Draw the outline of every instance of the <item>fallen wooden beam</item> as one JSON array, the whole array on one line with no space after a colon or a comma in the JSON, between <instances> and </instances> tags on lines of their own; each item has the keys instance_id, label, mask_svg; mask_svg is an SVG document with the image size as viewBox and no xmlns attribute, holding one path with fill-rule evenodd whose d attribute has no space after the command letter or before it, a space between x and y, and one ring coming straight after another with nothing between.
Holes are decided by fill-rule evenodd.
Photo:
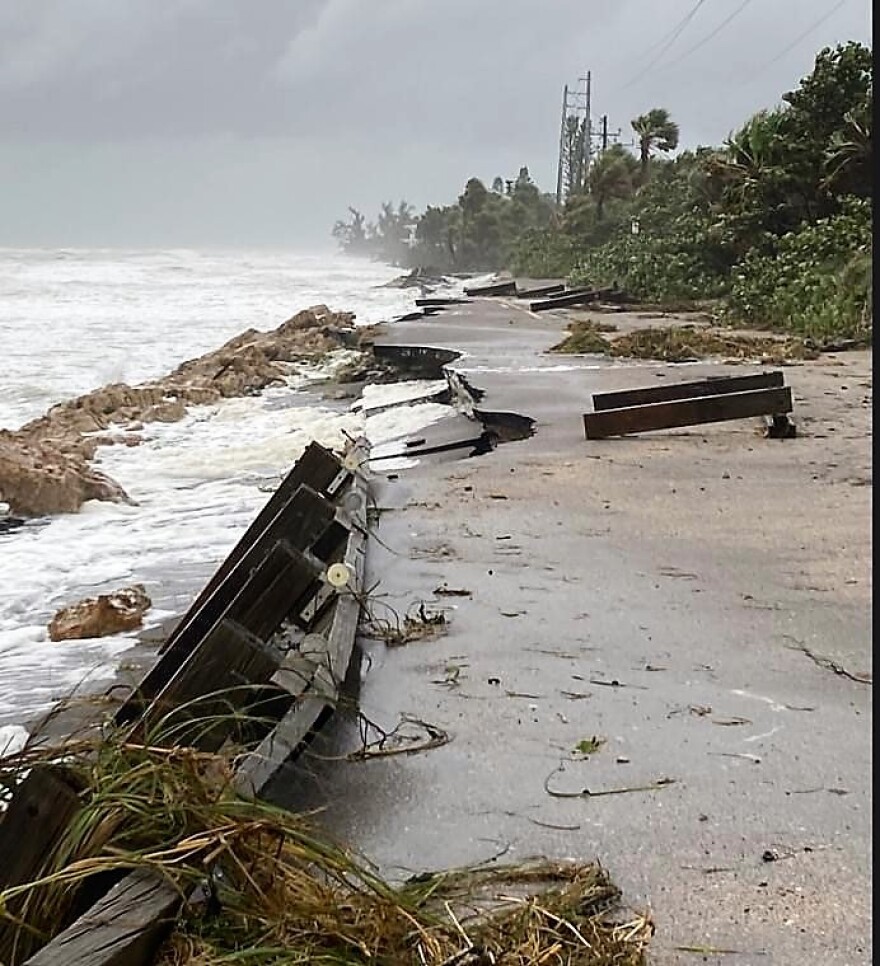
<instances>
[{"instance_id":1,"label":"fallen wooden beam","mask_svg":"<svg viewBox=\"0 0 880 966\"><path fill-rule=\"evenodd\" d=\"M249 573L281 538L298 549L309 550L333 521L336 513L334 505L307 486L301 485L279 509L276 515L231 568L224 565L225 577L215 584L211 595L201 595L181 619L162 654L183 653L206 632L241 588Z\"/></svg>"},{"instance_id":2,"label":"fallen wooden beam","mask_svg":"<svg viewBox=\"0 0 880 966\"><path fill-rule=\"evenodd\" d=\"M232 620L221 620L179 672L150 704L139 723L133 738L152 745L187 746L210 752L218 750L235 729L237 714L255 699L257 686L267 683L280 665L282 654Z\"/></svg>"},{"instance_id":3,"label":"fallen wooden beam","mask_svg":"<svg viewBox=\"0 0 880 966\"><path fill-rule=\"evenodd\" d=\"M120 725L134 721L154 698L162 692L202 645L222 617L234 621L262 640L267 640L310 589L315 590L321 569L319 562L285 540L276 540L268 549L263 547L261 557L241 573L241 580L235 579L236 570L194 617L189 633L181 635L144 676L138 686L116 711L115 722Z\"/></svg>"},{"instance_id":4,"label":"fallen wooden beam","mask_svg":"<svg viewBox=\"0 0 880 966\"><path fill-rule=\"evenodd\" d=\"M586 439L598 439L642 432L790 412L792 408L791 389L787 387L758 390L663 402L583 414Z\"/></svg>"},{"instance_id":5,"label":"fallen wooden beam","mask_svg":"<svg viewBox=\"0 0 880 966\"><path fill-rule=\"evenodd\" d=\"M465 294L468 296L480 297L489 296L516 296L516 284L515 280L510 280L481 286L471 287L465 287Z\"/></svg>"},{"instance_id":6,"label":"fallen wooden beam","mask_svg":"<svg viewBox=\"0 0 880 966\"><path fill-rule=\"evenodd\" d=\"M612 294L613 289L605 289L573 291L567 292L555 297L530 303L530 311L536 312L582 304L600 300Z\"/></svg>"},{"instance_id":7,"label":"fallen wooden beam","mask_svg":"<svg viewBox=\"0 0 880 966\"><path fill-rule=\"evenodd\" d=\"M563 283L558 283L549 285L541 286L525 289L517 289L516 296L522 299L547 297L559 295L565 293L567 286Z\"/></svg>"},{"instance_id":8,"label":"fallen wooden beam","mask_svg":"<svg viewBox=\"0 0 880 966\"><path fill-rule=\"evenodd\" d=\"M187 612L169 636L162 650L167 650L184 629L192 616L248 551L303 483L321 495L335 497L344 487L348 479L338 458L318 443L312 442L306 448L278 487L217 570L201 590Z\"/></svg>"},{"instance_id":9,"label":"fallen wooden beam","mask_svg":"<svg viewBox=\"0 0 880 966\"><path fill-rule=\"evenodd\" d=\"M467 304L470 299L453 297L426 297L414 299L416 307L441 307L460 304Z\"/></svg>"},{"instance_id":10,"label":"fallen wooden beam","mask_svg":"<svg viewBox=\"0 0 880 966\"><path fill-rule=\"evenodd\" d=\"M44 870L44 864L52 854L82 804L68 774L60 767L43 765L34 768L15 790L8 806L0 819L0 891L41 878ZM0 917L0 962L7 964L19 963L40 944L38 937L18 930L15 921L27 900L23 895L6 901L6 916Z\"/></svg>"},{"instance_id":11,"label":"fallen wooden beam","mask_svg":"<svg viewBox=\"0 0 880 966\"><path fill-rule=\"evenodd\" d=\"M784 380L783 373L777 370L773 372L749 375L709 377L707 379L610 392L593 394L593 407L595 411L602 411L661 402L779 387L783 386Z\"/></svg>"},{"instance_id":12,"label":"fallen wooden beam","mask_svg":"<svg viewBox=\"0 0 880 966\"><path fill-rule=\"evenodd\" d=\"M247 755L237 768L234 781L237 791L250 796L260 796L288 762L297 756L317 729L336 707L339 688L346 675L351 660L360 612L360 595L363 589L367 545L366 516L367 490L364 480L358 478L353 489L360 501L351 514L355 524L350 532L343 560L351 574L349 585L340 592L329 631L320 648L301 657L295 669L280 668L273 678L274 682L287 687L297 695L289 711L253 752Z\"/></svg>"},{"instance_id":13,"label":"fallen wooden beam","mask_svg":"<svg viewBox=\"0 0 880 966\"><path fill-rule=\"evenodd\" d=\"M144 869L133 871L113 887L82 916L26 961L26 966L150 966L160 945L176 920L183 901L182 895L174 885L154 871Z\"/></svg>"}]
</instances>

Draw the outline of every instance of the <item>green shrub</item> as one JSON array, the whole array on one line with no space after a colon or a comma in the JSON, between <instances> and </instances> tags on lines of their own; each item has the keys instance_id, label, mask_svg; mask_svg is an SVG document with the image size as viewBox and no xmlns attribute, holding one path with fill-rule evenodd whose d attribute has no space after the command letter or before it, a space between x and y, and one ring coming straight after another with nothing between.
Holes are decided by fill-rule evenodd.
<instances>
[{"instance_id":1,"label":"green shrub","mask_svg":"<svg viewBox=\"0 0 880 966\"><path fill-rule=\"evenodd\" d=\"M773 328L787 329L812 338L824 339L831 337L870 338L872 323L872 214L870 201L848 197L840 214L819 220L780 237L769 254L748 253L736 269L727 305L727 316L732 321Z\"/></svg>"}]
</instances>

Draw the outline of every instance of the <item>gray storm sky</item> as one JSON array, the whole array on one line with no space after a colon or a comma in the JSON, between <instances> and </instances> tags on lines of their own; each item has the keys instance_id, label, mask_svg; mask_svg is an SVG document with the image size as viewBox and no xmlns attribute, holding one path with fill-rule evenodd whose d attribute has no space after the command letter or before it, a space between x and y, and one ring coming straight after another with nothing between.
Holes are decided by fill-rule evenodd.
<instances>
[{"instance_id":1,"label":"gray storm sky","mask_svg":"<svg viewBox=\"0 0 880 966\"><path fill-rule=\"evenodd\" d=\"M562 87L591 71L594 119L603 114L630 139L630 119L654 106L666 107L680 124L683 147L718 143L757 109L772 106L809 71L818 48L849 40L871 44L870 3L858 0L371 0L0 0L0 246L274 245L330 247L329 229L350 203L372 215L382 200L405 198L417 206L453 201L468 177L512 176L525 163L542 189L554 189Z\"/></svg>"}]
</instances>

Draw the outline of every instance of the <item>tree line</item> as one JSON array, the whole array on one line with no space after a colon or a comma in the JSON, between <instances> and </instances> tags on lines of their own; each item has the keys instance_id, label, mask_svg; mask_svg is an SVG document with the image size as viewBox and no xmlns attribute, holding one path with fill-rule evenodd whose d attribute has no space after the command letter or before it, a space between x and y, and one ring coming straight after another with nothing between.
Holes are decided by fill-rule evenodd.
<instances>
[{"instance_id":1,"label":"tree line","mask_svg":"<svg viewBox=\"0 0 880 966\"><path fill-rule=\"evenodd\" d=\"M535 185L524 166L514 180L495 179L490 190L477 178L470 178L455 204L428 208L418 216L406 202L384 204L375 224L353 209L332 230L345 251L366 254L408 267L429 266L439 271L491 271L503 268L532 277L565 277L573 284L602 286L615 283L635 299L667 303L711 300L730 320L788 328L812 336L836 335L871 336L873 62L871 49L852 42L819 51L812 71L777 106L757 112L719 146L683 151L669 158L679 145L679 129L666 108L655 108L632 120L636 151L615 144L600 152L580 178L566 171L566 196L562 205Z\"/></svg>"}]
</instances>

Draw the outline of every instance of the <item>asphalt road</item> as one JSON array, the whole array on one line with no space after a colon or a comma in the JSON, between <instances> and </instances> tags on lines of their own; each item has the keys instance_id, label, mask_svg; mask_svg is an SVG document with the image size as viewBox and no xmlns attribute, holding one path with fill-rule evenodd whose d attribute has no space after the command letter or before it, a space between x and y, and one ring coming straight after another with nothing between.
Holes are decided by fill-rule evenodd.
<instances>
[{"instance_id":1,"label":"asphalt road","mask_svg":"<svg viewBox=\"0 0 880 966\"><path fill-rule=\"evenodd\" d=\"M561 315L535 316L512 302L486 299L388 329L383 341L450 347L465 353L453 366L487 393L479 407L535 417L536 435L469 460L452 453L390 475L376 468L377 523L370 546L371 615L378 630L424 605L448 618L442 633L394 648L366 635L352 681L363 715L389 732L408 714L448 732L450 742L430 751L357 762L340 760L361 742L353 715L340 716L285 784L286 803L323 808L321 821L395 877L435 868L538 855L601 860L636 911L650 910L656 927L650 963L861 964L871 962L871 551L870 354L853 353L785 369L801 433L794 441L763 440L751 420L588 443L580 420L593 391L753 369L707 363L688 367L545 355L565 327ZM582 756L576 746L595 737L599 750Z\"/></svg>"}]
</instances>

